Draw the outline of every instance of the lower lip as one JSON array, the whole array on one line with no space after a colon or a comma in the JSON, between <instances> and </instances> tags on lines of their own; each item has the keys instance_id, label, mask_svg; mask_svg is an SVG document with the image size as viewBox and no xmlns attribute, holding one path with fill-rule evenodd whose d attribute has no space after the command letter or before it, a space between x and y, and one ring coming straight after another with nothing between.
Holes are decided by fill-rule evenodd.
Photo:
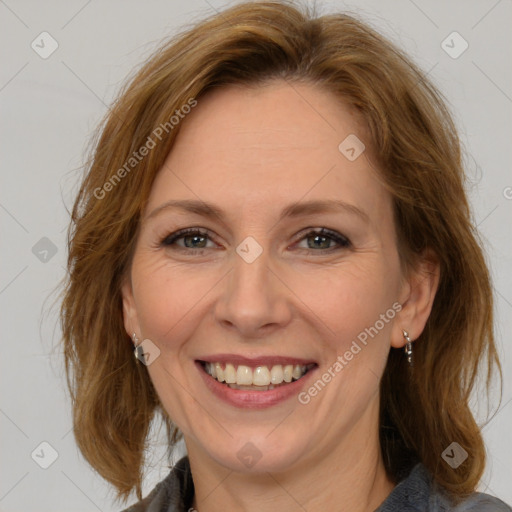
<instances>
[{"instance_id":1,"label":"lower lip","mask_svg":"<svg viewBox=\"0 0 512 512\"><path fill-rule=\"evenodd\" d=\"M215 379L206 373L201 363L196 361L196 365L206 385L212 393L225 402L235 407L247 409L263 409L281 403L293 396L297 396L310 379L316 368L310 370L302 377L298 380L278 387L272 390L260 391L254 391L233 389L227 385L219 382Z\"/></svg>"}]
</instances>

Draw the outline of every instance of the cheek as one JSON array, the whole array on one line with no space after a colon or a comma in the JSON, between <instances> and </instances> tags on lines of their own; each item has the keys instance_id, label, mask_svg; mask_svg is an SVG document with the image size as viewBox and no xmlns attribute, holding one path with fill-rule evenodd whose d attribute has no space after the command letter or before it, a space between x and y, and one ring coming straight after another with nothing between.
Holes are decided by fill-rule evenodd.
<instances>
[{"instance_id":1,"label":"cheek","mask_svg":"<svg viewBox=\"0 0 512 512\"><path fill-rule=\"evenodd\" d=\"M199 299L197 289L194 285L194 278L169 267L166 263L154 258L141 256L134 264L133 273L133 286L139 323L143 336L159 343L169 335L180 325L180 321Z\"/></svg>"},{"instance_id":2,"label":"cheek","mask_svg":"<svg viewBox=\"0 0 512 512\"><path fill-rule=\"evenodd\" d=\"M324 370L335 374L334 385L330 386L328 402L336 403L340 407L353 407L356 403L365 404L378 389L380 378L384 370L390 347L390 338L391 330L399 305L396 301L396 295L393 288L385 286L387 278L383 278L383 273L355 273L331 278L328 291L325 295L315 294L323 324L328 326L330 335L324 339L325 349Z\"/></svg>"},{"instance_id":3,"label":"cheek","mask_svg":"<svg viewBox=\"0 0 512 512\"><path fill-rule=\"evenodd\" d=\"M191 336L198 323L197 318L206 314L205 308L222 272L217 268L191 269L190 265L181 264L167 260L160 255L149 254L142 254L134 262L132 274L132 280L139 324L143 336L152 340L165 352L174 352Z\"/></svg>"},{"instance_id":4,"label":"cheek","mask_svg":"<svg viewBox=\"0 0 512 512\"><path fill-rule=\"evenodd\" d=\"M357 337L359 333L372 326L391 308L397 297L397 279L394 268L385 267L378 255L369 255L361 258L358 264L351 262L331 268L326 268L324 272L312 271L297 274L293 288L307 308L313 312L318 324L324 327L338 350L342 349ZM380 330L385 331L389 328L388 323L383 327L379 323ZM394 317L394 309L389 315Z\"/></svg>"}]
</instances>

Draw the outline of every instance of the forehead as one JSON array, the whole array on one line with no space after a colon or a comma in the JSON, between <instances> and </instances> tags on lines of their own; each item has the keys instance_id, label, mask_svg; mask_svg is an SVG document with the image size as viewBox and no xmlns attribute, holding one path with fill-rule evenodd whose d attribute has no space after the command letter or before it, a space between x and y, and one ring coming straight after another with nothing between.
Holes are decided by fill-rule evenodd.
<instances>
[{"instance_id":1,"label":"forehead","mask_svg":"<svg viewBox=\"0 0 512 512\"><path fill-rule=\"evenodd\" d=\"M263 204L268 208L304 198L311 199L341 199L348 202L382 204L390 199L377 181L364 153L351 162L338 148L347 137L356 137L369 143L361 121L354 111L329 92L315 85L275 81L261 86L229 86L210 92L198 100L198 105L181 123L180 132L164 166L157 175L148 204L148 209L170 199L194 198L223 203L228 199L231 206L239 211Z\"/></svg>"}]
</instances>

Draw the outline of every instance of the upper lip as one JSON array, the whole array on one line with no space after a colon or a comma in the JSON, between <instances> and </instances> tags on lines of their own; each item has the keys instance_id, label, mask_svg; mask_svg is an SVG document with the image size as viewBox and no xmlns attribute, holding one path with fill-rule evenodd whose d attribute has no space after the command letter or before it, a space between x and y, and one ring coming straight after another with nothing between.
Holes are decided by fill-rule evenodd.
<instances>
[{"instance_id":1,"label":"upper lip","mask_svg":"<svg viewBox=\"0 0 512 512\"><path fill-rule=\"evenodd\" d=\"M305 365L316 364L316 360L285 356L266 356L250 357L234 354L215 354L201 357L196 360L203 362L216 363L231 363L237 365L244 365L252 367L262 366L285 365L289 364L298 365Z\"/></svg>"}]
</instances>

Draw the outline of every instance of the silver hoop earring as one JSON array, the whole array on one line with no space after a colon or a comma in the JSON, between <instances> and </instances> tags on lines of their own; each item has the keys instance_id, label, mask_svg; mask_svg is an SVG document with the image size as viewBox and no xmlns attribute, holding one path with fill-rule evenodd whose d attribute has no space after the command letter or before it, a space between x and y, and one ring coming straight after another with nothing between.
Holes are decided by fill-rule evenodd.
<instances>
[{"instance_id":1,"label":"silver hoop earring","mask_svg":"<svg viewBox=\"0 0 512 512\"><path fill-rule=\"evenodd\" d=\"M408 363L412 368L413 364L413 359L412 342L407 331L403 330L403 335L407 342L404 348L404 350Z\"/></svg>"},{"instance_id":2,"label":"silver hoop earring","mask_svg":"<svg viewBox=\"0 0 512 512\"><path fill-rule=\"evenodd\" d=\"M144 358L144 353L143 348L142 346L138 344L139 340L137 337L135 331L132 336L132 339L134 347L134 354L135 358L139 361L144 361L143 356Z\"/></svg>"}]
</instances>

